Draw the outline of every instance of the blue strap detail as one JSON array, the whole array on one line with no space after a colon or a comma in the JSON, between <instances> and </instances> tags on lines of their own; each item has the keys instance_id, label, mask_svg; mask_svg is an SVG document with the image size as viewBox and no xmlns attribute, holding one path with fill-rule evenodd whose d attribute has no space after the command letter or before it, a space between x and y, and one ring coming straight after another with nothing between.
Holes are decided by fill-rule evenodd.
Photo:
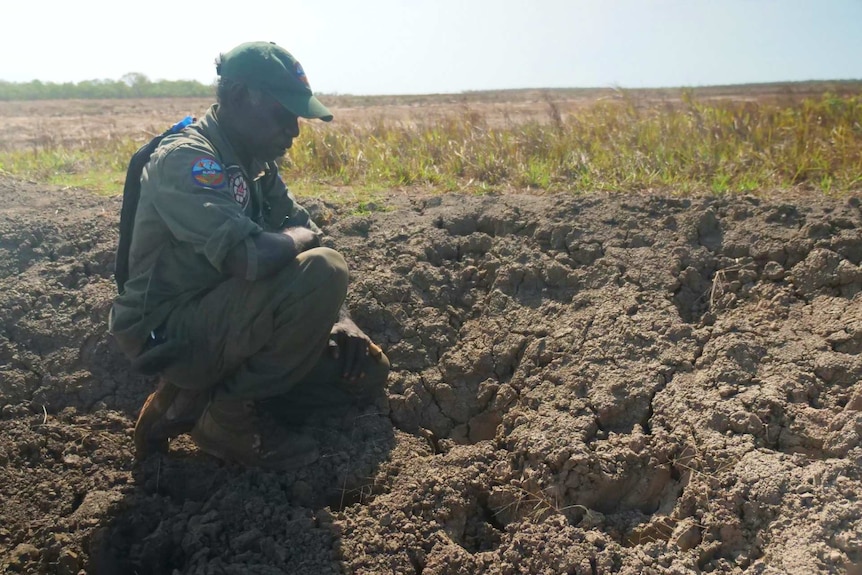
<instances>
[{"instance_id":1,"label":"blue strap detail","mask_svg":"<svg viewBox=\"0 0 862 575\"><path fill-rule=\"evenodd\" d=\"M189 115L184 118L172 126L168 131L169 134L173 134L177 133L194 122L194 118Z\"/></svg>"}]
</instances>

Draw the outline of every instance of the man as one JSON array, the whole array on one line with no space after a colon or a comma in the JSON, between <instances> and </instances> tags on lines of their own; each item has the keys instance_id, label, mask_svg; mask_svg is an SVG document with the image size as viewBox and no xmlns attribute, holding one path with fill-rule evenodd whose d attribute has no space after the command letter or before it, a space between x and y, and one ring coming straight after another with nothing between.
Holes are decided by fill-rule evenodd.
<instances>
[{"instance_id":1,"label":"man","mask_svg":"<svg viewBox=\"0 0 862 575\"><path fill-rule=\"evenodd\" d=\"M129 255L129 277L111 309L110 328L121 348L143 372L159 372L159 384L143 405L134 432L138 458L166 449L169 439L187 431L201 449L224 460L273 469L286 469L312 462L318 455L313 440L286 429L311 408L379 395L389 371L389 360L351 320L344 307L348 278L346 263L337 252L320 246L320 230L284 186L275 164L299 134L298 117L331 120L332 115L313 94L301 65L286 51L273 43L254 42L238 46L218 59L218 101L201 120L162 141L144 169ZM281 421L275 421L267 406L281 405Z\"/></svg>"}]
</instances>

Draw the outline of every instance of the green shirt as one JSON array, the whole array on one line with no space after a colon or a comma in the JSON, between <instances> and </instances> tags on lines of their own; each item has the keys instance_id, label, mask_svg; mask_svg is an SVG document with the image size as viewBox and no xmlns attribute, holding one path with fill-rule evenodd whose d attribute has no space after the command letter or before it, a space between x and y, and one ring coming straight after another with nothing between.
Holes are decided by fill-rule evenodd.
<instances>
[{"instance_id":1,"label":"green shirt","mask_svg":"<svg viewBox=\"0 0 862 575\"><path fill-rule=\"evenodd\" d=\"M129 258L129 276L122 294L116 298L111 312L110 329L114 334L129 341L144 341L149 333L161 325L173 309L212 289L230 277L222 268L227 253L242 242L249 251L247 280L256 280L256 256L252 237L264 231L277 231L287 227L304 226L320 233L305 209L297 204L281 179L274 163L256 163L250 168L244 167L219 125L217 104L199 121L177 134L166 137L152 155L142 174L140 198L136 214Z\"/></svg>"}]
</instances>

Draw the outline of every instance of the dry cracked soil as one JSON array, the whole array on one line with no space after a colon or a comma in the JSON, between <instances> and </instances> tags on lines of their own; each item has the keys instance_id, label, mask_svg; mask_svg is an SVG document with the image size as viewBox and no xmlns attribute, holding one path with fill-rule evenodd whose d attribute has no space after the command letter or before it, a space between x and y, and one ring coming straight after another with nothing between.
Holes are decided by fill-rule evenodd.
<instances>
[{"instance_id":1,"label":"dry cracked soil","mask_svg":"<svg viewBox=\"0 0 862 575\"><path fill-rule=\"evenodd\" d=\"M386 349L394 365L385 400L363 408L313 414L301 428L320 442L323 458L292 473L263 472L226 465L199 452L186 437L173 441L170 454L137 463L132 456L132 421L154 381L134 374L106 331L120 200L1 178L0 194L0 573L199 574L362 573L409 574L862 573L862 214L859 197L737 196L694 198L607 195L529 196L392 195L385 209L359 215L312 199L305 202L327 233L327 244L344 253L352 269L349 305L358 324Z\"/></svg>"}]
</instances>

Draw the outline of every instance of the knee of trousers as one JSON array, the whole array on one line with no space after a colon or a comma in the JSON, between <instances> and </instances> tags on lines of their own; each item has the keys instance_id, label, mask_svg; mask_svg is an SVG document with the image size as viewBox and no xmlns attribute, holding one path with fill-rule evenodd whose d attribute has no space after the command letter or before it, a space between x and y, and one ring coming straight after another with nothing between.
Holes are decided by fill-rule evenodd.
<instances>
[{"instance_id":1,"label":"knee of trousers","mask_svg":"<svg viewBox=\"0 0 862 575\"><path fill-rule=\"evenodd\" d=\"M329 248L319 247L304 252L297 257L306 279L314 288L314 299L323 307L329 307L340 308L346 296L349 277L347 263L339 253Z\"/></svg>"}]
</instances>

